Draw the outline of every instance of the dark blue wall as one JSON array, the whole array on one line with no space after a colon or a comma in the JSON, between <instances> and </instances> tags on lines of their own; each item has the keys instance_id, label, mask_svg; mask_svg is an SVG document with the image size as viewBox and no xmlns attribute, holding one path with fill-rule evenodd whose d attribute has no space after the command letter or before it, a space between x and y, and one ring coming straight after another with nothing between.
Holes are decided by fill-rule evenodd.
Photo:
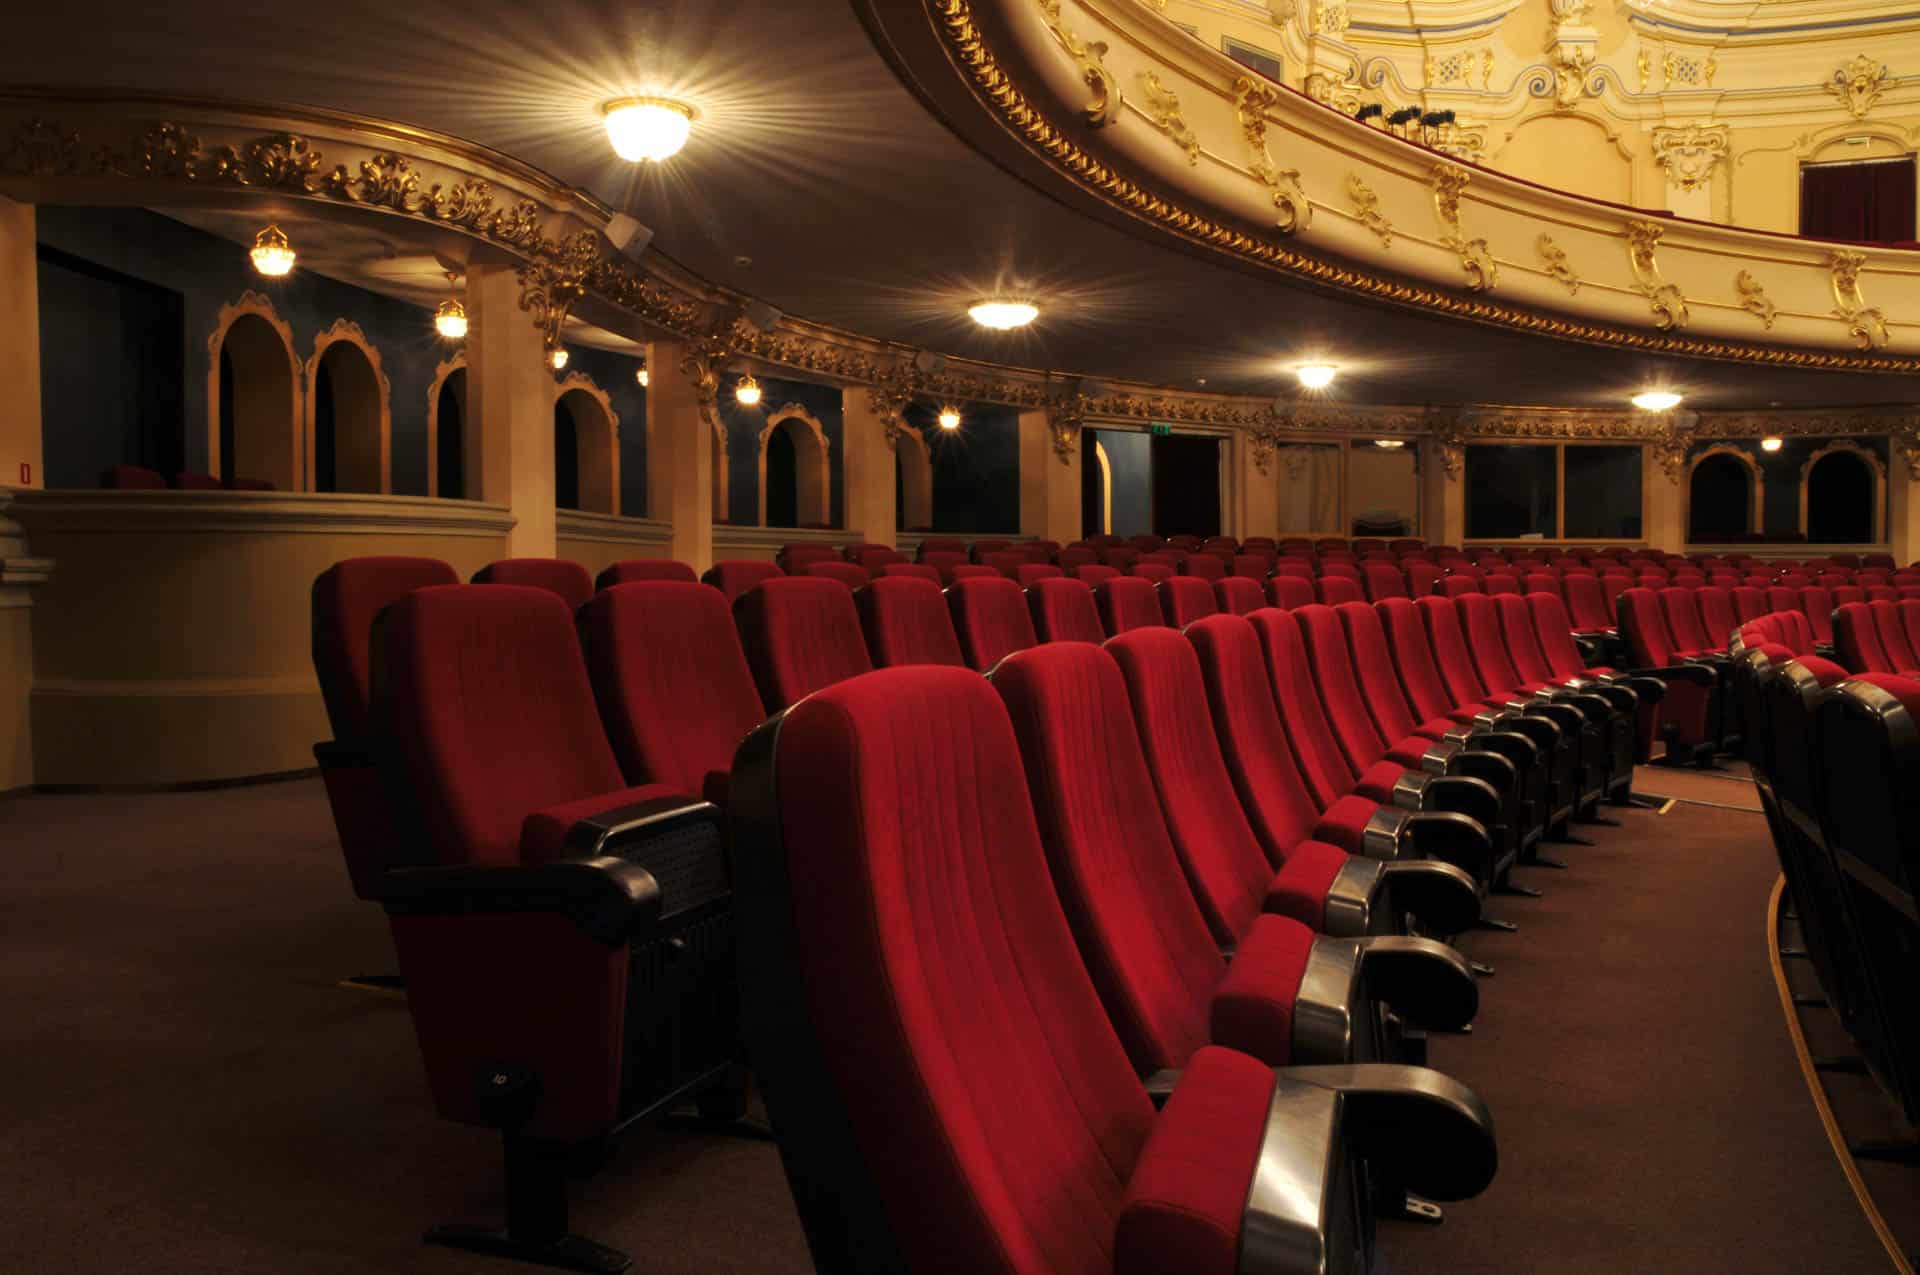
<instances>
[{"instance_id":1,"label":"dark blue wall","mask_svg":"<svg viewBox=\"0 0 1920 1275\"><path fill-rule=\"evenodd\" d=\"M762 388L762 400L752 408L738 404L733 393L737 376L723 375L719 395L719 411L727 432L729 491L729 509L714 511L715 522L728 521L742 525L756 525L758 517L759 432L764 428L769 414L788 404L797 403L819 420L828 441L829 483L829 521L836 527L843 526L843 477L844 443L842 400L839 388L773 378L758 378Z\"/></svg>"},{"instance_id":2,"label":"dark blue wall","mask_svg":"<svg viewBox=\"0 0 1920 1275\"><path fill-rule=\"evenodd\" d=\"M1148 434L1123 431L1096 431L1098 441L1107 455L1111 476L1110 528L1112 533L1121 537L1153 533L1151 438Z\"/></svg>"},{"instance_id":3,"label":"dark blue wall","mask_svg":"<svg viewBox=\"0 0 1920 1275\"><path fill-rule=\"evenodd\" d=\"M937 426L937 409L930 404L914 403L905 412L908 423L922 431L931 455L933 522L936 533L1019 533L1020 509L1018 412L1010 408L969 403L961 405L963 423L957 431L944 431Z\"/></svg>"},{"instance_id":4,"label":"dark blue wall","mask_svg":"<svg viewBox=\"0 0 1920 1275\"><path fill-rule=\"evenodd\" d=\"M619 420L621 464L620 507L623 517L647 517L648 497L646 435L647 393L637 383L636 374L644 362L640 358L574 343L568 347L569 361L565 370L555 373L556 384L577 373L585 373L606 393Z\"/></svg>"}]
</instances>

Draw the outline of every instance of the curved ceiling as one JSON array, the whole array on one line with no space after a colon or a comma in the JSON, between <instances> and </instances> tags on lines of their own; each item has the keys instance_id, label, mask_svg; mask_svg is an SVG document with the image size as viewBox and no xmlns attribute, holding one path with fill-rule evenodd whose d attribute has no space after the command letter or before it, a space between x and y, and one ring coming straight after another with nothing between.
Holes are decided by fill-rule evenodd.
<instances>
[{"instance_id":1,"label":"curved ceiling","mask_svg":"<svg viewBox=\"0 0 1920 1275\"><path fill-rule=\"evenodd\" d=\"M1690 406L1732 408L1859 405L1920 399L1913 378L1842 376L1663 359L1510 334L1391 310L1240 272L1151 242L1062 205L959 141L898 79L846 2L557 0L535 7L495 0L422 0L402 6L350 0L303 8L198 0L159 6L107 0L85 7L40 6L15 16L0 56L0 81L302 103L428 127L494 147L581 187L654 229L653 247L696 273L802 317L955 355L1065 372L1253 394L1293 394L1291 363L1326 356L1344 366L1338 397L1363 403L1504 403L1618 408L1630 391L1660 380L1688 390ZM598 116L603 100L659 92L693 101L702 115L687 149L664 166L629 166L610 154ZM1024 333L988 334L963 316L972 299L1006 288L1035 296L1043 319Z\"/></svg>"}]
</instances>

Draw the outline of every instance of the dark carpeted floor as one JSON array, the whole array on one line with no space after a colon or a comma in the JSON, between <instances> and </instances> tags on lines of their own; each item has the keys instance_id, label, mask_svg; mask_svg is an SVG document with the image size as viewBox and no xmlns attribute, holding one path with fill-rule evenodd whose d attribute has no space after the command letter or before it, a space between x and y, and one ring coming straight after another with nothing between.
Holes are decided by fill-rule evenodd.
<instances>
[{"instance_id":1,"label":"dark carpeted floor","mask_svg":"<svg viewBox=\"0 0 1920 1275\"><path fill-rule=\"evenodd\" d=\"M210 793L121 797L34 796L0 803L9 864L0 917L0 1269L27 1272L495 1273L521 1268L419 1244L429 1223L497 1215L499 1179L493 1140L433 1118L403 1003L335 988L339 976L391 968L381 914L349 895L319 783L310 780ZM1550 897L1497 901L1523 932L1477 935L1468 947L1497 966L1473 1036L1436 1041L1434 1061L1477 1087L1494 1110L1503 1154L1500 1178L1483 1199L1454 1206L1442 1228L1386 1227L1383 1265L1395 1275L1461 1271L1834 1273L1886 1267L1834 1164L1795 1068L1768 972L1763 913L1774 870L1759 817L1682 805L1666 816L1631 811L1592 848L1566 848L1573 871L1527 873ZM625 1140L613 1165L574 1191L577 1228L635 1254L638 1271L766 1273L807 1270L806 1254L771 1145L649 1131Z\"/></svg>"}]
</instances>

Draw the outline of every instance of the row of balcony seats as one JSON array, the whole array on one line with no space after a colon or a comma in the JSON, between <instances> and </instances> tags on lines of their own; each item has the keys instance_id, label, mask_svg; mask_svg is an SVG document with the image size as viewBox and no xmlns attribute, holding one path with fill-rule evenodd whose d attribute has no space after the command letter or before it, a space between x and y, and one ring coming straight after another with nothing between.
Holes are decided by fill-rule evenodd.
<instances>
[{"instance_id":1,"label":"row of balcony seats","mask_svg":"<svg viewBox=\"0 0 1920 1275\"><path fill-rule=\"evenodd\" d=\"M1202 616L1180 632L1163 622L1169 599L1208 587L1199 581L963 580L944 593L926 579L881 577L854 593L823 579L773 577L733 599L683 578L610 586L573 613L548 590L465 586L442 563L374 558L338 564L315 583L315 659L337 738L316 748L358 888L388 908L436 1101L444 1116L505 1131L511 1168L507 1234L436 1233L443 1241L537 1256L566 1245L562 1151L693 1094L719 1116L739 1109L723 1048L734 1003L818 1260L835 1269L871 1244L906 1245L914 1265L936 1265L922 1245L1010 1244L1047 1270L1088 1242L1129 1269L1192 1268L1195 1208L1234 1238L1257 1164L1292 1173L1292 1221L1314 1242L1365 1246L1339 1217L1371 1194L1320 1176L1357 1160L1385 1197L1471 1195L1492 1171L1492 1145L1472 1096L1425 1072L1282 1072L1272 1065L1335 1067L1419 1058L1418 1029L1464 1025L1478 996L1456 952L1418 936L1457 933L1540 831L1631 781L1633 720L1660 687L1585 670L1556 599L1430 599ZM1039 1186L1085 1178L1080 1121L1111 1129L1129 1108L1158 1122L1223 1114L1200 1075L1248 1068L1261 1066L1260 1113L1279 1097L1324 1108L1318 1134L1286 1141L1279 1120L1163 1135L1186 1149L1158 1171L1135 1139L1101 1158L1110 1187L1067 1203ZM945 1206L928 1232L925 1169L936 1162L962 1186L1005 1192L998 1216ZM1161 615L1102 644L1101 600L1145 591ZM1239 1147L1234 1190L1185 1161ZM1140 1077L1185 1071L1159 1118ZM716 854L718 809L732 818L732 861ZM1061 1036L1097 1003L1107 1028ZM877 1093L868 1066L897 1068ZM1066 1104L1035 1076L1063 1077ZM725 979L737 937L741 984ZM1331 978L1339 1005L1313 1001ZM885 999L911 983L911 1007ZM1006 1137L957 1138L990 1125Z\"/></svg>"},{"instance_id":2,"label":"row of balcony seats","mask_svg":"<svg viewBox=\"0 0 1920 1275\"><path fill-rule=\"evenodd\" d=\"M103 471L100 484L103 489L126 490L233 490L274 491L276 486L267 480L236 478L227 483L212 475L190 472L175 473L171 482L159 471L131 465L118 465Z\"/></svg>"},{"instance_id":3,"label":"row of balcony seats","mask_svg":"<svg viewBox=\"0 0 1920 1275\"><path fill-rule=\"evenodd\" d=\"M1747 750L1802 938L1826 998L1876 1078L1912 1124L1920 1124L1920 1007L1911 990L1920 948L1920 749L1920 680L1893 672L1852 672L1810 651L1810 635L1796 612L1782 612L1744 626L1733 649L1736 677L1751 725ZM1841 621L1843 631L1879 621L1878 603ZM1903 610L1916 604L1895 606L1892 624L1905 634Z\"/></svg>"}]
</instances>

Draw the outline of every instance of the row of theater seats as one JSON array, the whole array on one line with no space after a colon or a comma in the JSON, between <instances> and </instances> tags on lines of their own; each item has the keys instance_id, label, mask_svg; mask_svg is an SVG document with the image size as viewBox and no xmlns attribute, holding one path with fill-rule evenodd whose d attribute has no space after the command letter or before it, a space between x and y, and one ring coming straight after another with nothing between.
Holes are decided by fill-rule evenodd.
<instances>
[{"instance_id":1,"label":"row of theater seats","mask_svg":"<svg viewBox=\"0 0 1920 1275\"><path fill-rule=\"evenodd\" d=\"M1910 1124L1920 1124L1920 1004L1912 992L1920 957L1920 718L1920 680L1890 671L1850 671L1814 652L1811 632L1798 611L1770 614L1744 626L1731 645L1735 674L1749 725L1748 755L1805 946L1828 1002L1859 1048L1872 1074L1899 1105ZM1869 625L1911 647L1905 624L1919 603L1842 608L1841 631L1865 642ZM1857 1156L1877 1155L1877 1147L1855 1145Z\"/></svg>"},{"instance_id":2,"label":"row of theater seats","mask_svg":"<svg viewBox=\"0 0 1920 1275\"><path fill-rule=\"evenodd\" d=\"M1480 921L1482 897L1577 811L1628 792L1662 682L1585 668L1556 597L1439 598L1210 614L1173 628L1163 602L1206 581L965 580L880 577L853 593L830 580L775 576L734 597L686 579L613 584L574 609L553 590L459 583L445 564L408 558L338 563L314 584L314 657L336 738L316 748L357 889L387 908L436 1104L447 1118L502 1129L509 1153L509 1227L503 1232L438 1231L433 1239L543 1260L616 1260L568 1232L560 1172L573 1150L689 1097L717 1120L741 1109L736 1044L758 1075L817 1263L823 1269L1362 1269L1373 1204L1472 1195L1493 1173L1492 1137L1477 1099L1421 1064L1421 1031L1465 1027L1479 997L1469 965L1441 939ZM1144 589L1155 614L1109 638L1099 616Z\"/></svg>"},{"instance_id":3,"label":"row of theater seats","mask_svg":"<svg viewBox=\"0 0 1920 1275\"><path fill-rule=\"evenodd\" d=\"M1837 607L1832 616L1833 644L1837 659L1849 673L1920 675L1920 606L1920 597L1895 600L1847 601Z\"/></svg>"},{"instance_id":4,"label":"row of theater seats","mask_svg":"<svg viewBox=\"0 0 1920 1275\"><path fill-rule=\"evenodd\" d=\"M185 471L176 473L170 484L165 474L140 466L118 465L103 471L100 486L105 489L130 490L232 490L273 491L276 485L266 480L234 478L229 484L212 475Z\"/></svg>"}]
</instances>

